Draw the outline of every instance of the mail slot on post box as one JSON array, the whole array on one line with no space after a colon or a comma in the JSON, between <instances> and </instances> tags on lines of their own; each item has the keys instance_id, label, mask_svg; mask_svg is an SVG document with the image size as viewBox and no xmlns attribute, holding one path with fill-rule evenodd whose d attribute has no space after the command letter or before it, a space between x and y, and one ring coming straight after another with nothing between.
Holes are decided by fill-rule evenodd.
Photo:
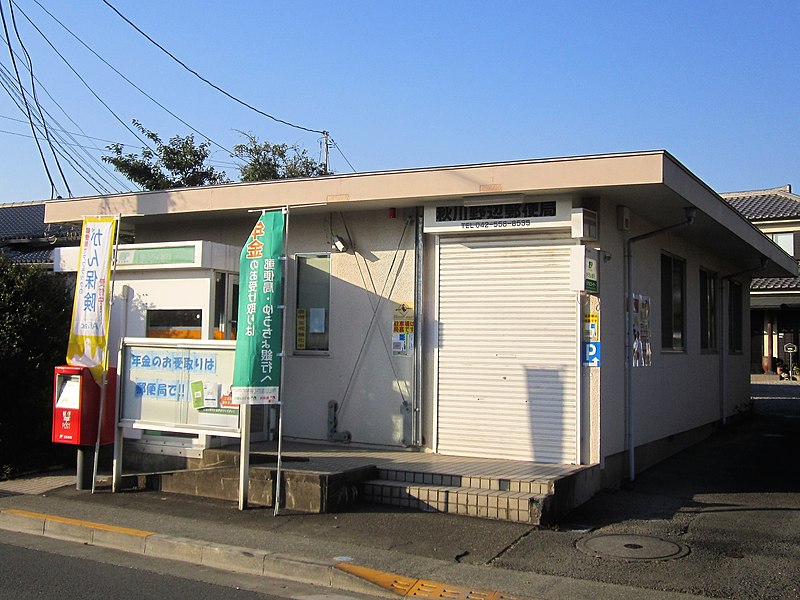
<instances>
[{"instance_id":1,"label":"mail slot on post box","mask_svg":"<svg viewBox=\"0 0 800 600\"><path fill-rule=\"evenodd\" d=\"M89 369L85 367L59 366L55 370L52 434L52 442L82 446L91 446L96 444L101 396L101 386L96 383ZM110 368L107 375L106 396L100 440L101 444L113 444L116 413L116 369Z\"/></svg>"}]
</instances>

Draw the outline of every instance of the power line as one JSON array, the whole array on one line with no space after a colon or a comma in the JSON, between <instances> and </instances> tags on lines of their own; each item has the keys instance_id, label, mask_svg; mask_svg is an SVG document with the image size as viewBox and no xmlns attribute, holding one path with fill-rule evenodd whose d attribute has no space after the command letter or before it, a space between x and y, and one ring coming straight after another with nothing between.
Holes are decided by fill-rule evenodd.
<instances>
[{"instance_id":1,"label":"power line","mask_svg":"<svg viewBox=\"0 0 800 600\"><path fill-rule=\"evenodd\" d=\"M63 129L56 119L44 108L44 112L56 126L51 128L56 139L62 150L62 153L66 153L66 149L62 147L69 144L60 138L60 132L64 132L73 142L73 145L82 149L87 158L92 162L100 167L111 179L117 181L116 185L111 183L106 179L93 167L87 165L98 177L105 180L112 188L119 189L119 188L128 189L127 184L112 172L108 168L105 164L101 162L86 150L85 147L78 143L71 133ZM21 102L18 98L21 96L20 91L14 85L13 78L8 70L4 65L0 64L0 85L4 88L21 112L25 112ZM14 119L10 117L3 117L5 118L21 122L27 122L18 119ZM40 87L49 95L46 89L40 83ZM71 164L78 174L82 176L80 172ZM82 167L88 173L86 167ZM73 160L77 161L77 157Z\"/></svg>"},{"instance_id":2,"label":"power line","mask_svg":"<svg viewBox=\"0 0 800 600\"><path fill-rule=\"evenodd\" d=\"M29 21L34 28L51 48L90 92L109 112L112 116L147 148L155 152L131 127L127 125L93 89L68 61L58 50L35 24L29 20Z\"/></svg>"},{"instance_id":3,"label":"power line","mask_svg":"<svg viewBox=\"0 0 800 600\"><path fill-rule=\"evenodd\" d=\"M127 144L116 142L115 141L88 135L84 133L69 132L67 129L61 129L62 132L70 135L82 137L92 140L113 144L118 144L121 146L126 146L138 148L138 146L131 144ZM6 119L17 122L26 123L26 121L5 115L0 115L0 119ZM88 146L81 146L86 148L98 150L105 150L105 148L100 148Z\"/></svg>"},{"instance_id":4,"label":"power line","mask_svg":"<svg viewBox=\"0 0 800 600\"><path fill-rule=\"evenodd\" d=\"M17 26L13 2L9 0L9 8L13 27L19 44L26 58L30 77L32 98L41 118L41 124L45 137L62 180L66 188L68 196L72 198L72 193L52 143L45 118L37 95L35 81L33 62L23 42Z\"/></svg>"},{"instance_id":5,"label":"power line","mask_svg":"<svg viewBox=\"0 0 800 600\"><path fill-rule=\"evenodd\" d=\"M26 112L32 132L35 137L35 130L30 109L24 94L24 90L15 59L10 37L8 31L5 15L3 8L2 2L0 2L0 17L5 35L5 40L7 44L12 63L16 76L16 80L22 93L22 97ZM35 140L45 171L51 186L51 199L58 194L48 167L40 144L38 140Z\"/></svg>"},{"instance_id":6,"label":"power line","mask_svg":"<svg viewBox=\"0 0 800 600\"><path fill-rule=\"evenodd\" d=\"M181 123L199 135L207 139L212 143L228 153L232 155L233 152L212 139L195 128L150 95L107 61L73 32L41 4L38 0L33 1L57 23L82 45L101 61L129 84ZM23 10L17 7L26 19L33 25L33 23ZM13 0L9 0L15 4L17 3Z\"/></svg>"},{"instance_id":7,"label":"power line","mask_svg":"<svg viewBox=\"0 0 800 600\"><path fill-rule=\"evenodd\" d=\"M185 69L210 86L230 99L251 110L276 122L301 130L313 133L325 134L323 131L309 128L292 123L269 114L234 96L201 75L175 56L126 17L107 0L102 1L117 14L121 18L154 45Z\"/></svg>"},{"instance_id":8,"label":"power line","mask_svg":"<svg viewBox=\"0 0 800 600\"><path fill-rule=\"evenodd\" d=\"M338 145L332 137L330 140L333 145L338 151L339 153L342 157L347 163L350 167L354 173L358 172L356 170L351 163L344 154Z\"/></svg>"}]
</instances>

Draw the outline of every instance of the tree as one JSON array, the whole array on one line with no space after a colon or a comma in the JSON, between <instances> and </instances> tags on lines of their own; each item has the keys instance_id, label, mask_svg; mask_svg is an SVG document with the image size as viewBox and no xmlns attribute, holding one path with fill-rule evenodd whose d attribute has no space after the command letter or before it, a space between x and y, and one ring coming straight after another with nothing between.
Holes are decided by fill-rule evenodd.
<instances>
[{"instance_id":1,"label":"tree","mask_svg":"<svg viewBox=\"0 0 800 600\"><path fill-rule=\"evenodd\" d=\"M229 183L225 171L218 171L205 163L209 156L210 141L195 143L193 135L172 137L166 145L158 135L142 126L137 120L132 123L154 144L155 150L143 148L140 155L131 153L123 155L123 145L118 142L107 147L113 154L109 156L103 156L102 160L110 164L129 180L139 185L146 190L160 190L181 187L190 187Z\"/></svg>"},{"instance_id":2,"label":"tree","mask_svg":"<svg viewBox=\"0 0 800 600\"><path fill-rule=\"evenodd\" d=\"M37 265L17 265L0 255L0 373L6 375L3 394L0 398L0 479L18 470L49 466L65 459L65 447L50 443L54 366L64 364L71 316L71 278L63 274L50 272Z\"/></svg>"},{"instance_id":3,"label":"tree","mask_svg":"<svg viewBox=\"0 0 800 600\"><path fill-rule=\"evenodd\" d=\"M272 144L266 141L260 143L254 134L239 132L247 138L247 142L235 145L233 156L241 160L246 164L239 167L241 181L246 182L307 177L315 177L329 174L324 164L320 163L308 156L306 149L302 149L298 145Z\"/></svg>"}]
</instances>

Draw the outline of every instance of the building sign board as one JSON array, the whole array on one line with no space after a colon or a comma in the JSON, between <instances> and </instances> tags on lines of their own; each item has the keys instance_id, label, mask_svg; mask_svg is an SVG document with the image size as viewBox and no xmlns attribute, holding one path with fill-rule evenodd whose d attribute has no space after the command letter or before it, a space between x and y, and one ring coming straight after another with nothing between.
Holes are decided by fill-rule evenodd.
<instances>
[{"instance_id":1,"label":"building sign board","mask_svg":"<svg viewBox=\"0 0 800 600\"><path fill-rule=\"evenodd\" d=\"M583 358L582 363L583 366L594 367L601 367L601 342L597 341L592 341L590 342L583 342L582 345L583 352L582 353Z\"/></svg>"},{"instance_id":2,"label":"building sign board","mask_svg":"<svg viewBox=\"0 0 800 600\"><path fill-rule=\"evenodd\" d=\"M445 204L425 207L424 227L425 233L444 233L451 232L472 233L506 231L559 227L571 227L571 200L562 198L550 198L512 203L492 202L488 197L485 204L480 204L480 199L472 200L468 204L464 201L457 204Z\"/></svg>"},{"instance_id":3,"label":"building sign board","mask_svg":"<svg viewBox=\"0 0 800 600\"><path fill-rule=\"evenodd\" d=\"M585 258L585 291L592 293L596 293L599 291L598 276L598 268L597 259L593 257L587 256Z\"/></svg>"},{"instance_id":4,"label":"building sign board","mask_svg":"<svg viewBox=\"0 0 800 600\"><path fill-rule=\"evenodd\" d=\"M412 304L408 303L405 303L396 305L393 316L392 339L392 354L406 356L413 352L414 342L414 312Z\"/></svg>"}]
</instances>

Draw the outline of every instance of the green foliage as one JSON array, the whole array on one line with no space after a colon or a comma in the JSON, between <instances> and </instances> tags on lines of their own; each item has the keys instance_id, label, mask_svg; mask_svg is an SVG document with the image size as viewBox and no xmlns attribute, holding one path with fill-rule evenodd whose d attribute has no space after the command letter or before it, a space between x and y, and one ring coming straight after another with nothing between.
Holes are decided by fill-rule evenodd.
<instances>
[{"instance_id":1,"label":"green foliage","mask_svg":"<svg viewBox=\"0 0 800 600\"><path fill-rule=\"evenodd\" d=\"M122 144L116 143L107 147L113 154L109 156L103 156L102 160L110 164L129 180L139 185L146 190L159 190L183 187L191 187L227 183L229 182L224 171L218 171L205 163L209 156L210 142L195 143L193 135L172 137L166 145L157 134L145 128L135 119L133 123L141 133L153 143L155 150L143 148L140 155L130 153L124 154Z\"/></svg>"},{"instance_id":2,"label":"green foliage","mask_svg":"<svg viewBox=\"0 0 800 600\"><path fill-rule=\"evenodd\" d=\"M235 145L233 156L245 162L243 166L239 167L241 181L246 182L307 177L315 177L328 174L324 164L320 163L308 156L307 151L297 145L277 144L271 144L267 141L259 143L258 139L252 134L241 133L248 139L246 143Z\"/></svg>"},{"instance_id":3,"label":"green foliage","mask_svg":"<svg viewBox=\"0 0 800 600\"><path fill-rule=\"evenodd\" d=\"M50 443L50 434L52 414L53 372L55 365L64 364L71 313L71 280L68 276L49 272L38 266L13 264L0 255L0 373L4 374L3 392L0 396L0 470L4 473L47 466L64 458L64 449Z\"/></svg>"}]
</instances>

